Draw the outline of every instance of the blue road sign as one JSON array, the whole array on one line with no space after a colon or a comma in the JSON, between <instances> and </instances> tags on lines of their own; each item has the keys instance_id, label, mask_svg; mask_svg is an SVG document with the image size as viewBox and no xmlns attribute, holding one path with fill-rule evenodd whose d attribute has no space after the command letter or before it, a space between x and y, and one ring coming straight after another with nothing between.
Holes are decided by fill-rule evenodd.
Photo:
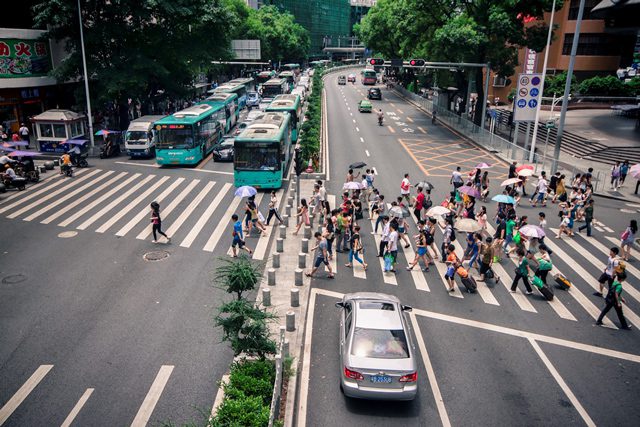
<instances>
[{"instance_id":1,"label":"blue road sign","mask_svg":"<svg viewBox=\"0 0 640 427\"><path fill-rule=\"evenodd\" d=\"M526 107L527 103L525 99L520 99L519 101L518 99L517 105L519 108L523 108Z\"/></svg>"},{"instance_id":2,"label":"blue road sign","mask_svg":"<svg viewBox=\"0 0 640 427\"><path fill-rule=\"evenodd\" d=\"M537 100L535 99L531 99L529 102L529 107L532 108L536 108L537 104Z\"/></svg>"},{"instance_id":3,"label":"blue road sign","mask_svg":"<svg viewBox=\"0 0 640 427\"><path fill-rule=\"evenodd\" d=\"M539 89L537 88L532 88L530 91L530 96L535 97L537 97L539 93Z\"/></svg>"}]
</instances>

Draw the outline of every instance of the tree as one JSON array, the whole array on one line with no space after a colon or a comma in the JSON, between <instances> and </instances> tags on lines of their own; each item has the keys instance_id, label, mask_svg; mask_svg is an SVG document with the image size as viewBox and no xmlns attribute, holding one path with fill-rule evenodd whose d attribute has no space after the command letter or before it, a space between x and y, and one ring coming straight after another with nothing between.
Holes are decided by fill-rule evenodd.
<instances>
[{"instance_id":1,"label":"tree","mask_svg":"<svg viewBox=\"0 0 640 427\"><path fill-rule=\"evenodd\" d=\"M101 102L116 100L122 104L129 98L139 98L144 102L161 90L167 95L178 96L185 95L192 83L194 75L207 70L212 59L230 58L230 27L227 22L234 22L234 15L218 0L122 0L116 1L82 0L82 15L86 56L92 96ZM74 80L82 77L82 67L77 6L76 2L64 0L48 0L38 2L34 7L36 25L53 24L45 37L66 41L69 54L55 71L55 77L60 81ZM217 42L211 44L212 35Z\"/></svg>"},{"instance_id":2,"label":"tree","mask_svg":"<svg viewBox=\"0 0 640 427\"><path fill-rule=\"evenodd\" d=\"M548 97L561 97L564 95L564 91L567 77L567 72L563 72L553 76L547 75L545 79L544 92L543 96ZM572 75L571 92L575 92L578 87L578 82L575 76L576 75Z\"/></svg>"},{"instance_id":3,"label":"tree","mask_svg":"<svg viewBox=\"0 0 640 427\"><path fill-rule=\"evenodd\" d=\"M222 289L229 293L236 294L236 299L241 300L244 293L254 291L260 280L261 276L261 265L252 262L246 257L241 257L232 260L226 259L220 259L221 264L216 269L214 277L214 282Z\"/></svg>"}]
</instances>

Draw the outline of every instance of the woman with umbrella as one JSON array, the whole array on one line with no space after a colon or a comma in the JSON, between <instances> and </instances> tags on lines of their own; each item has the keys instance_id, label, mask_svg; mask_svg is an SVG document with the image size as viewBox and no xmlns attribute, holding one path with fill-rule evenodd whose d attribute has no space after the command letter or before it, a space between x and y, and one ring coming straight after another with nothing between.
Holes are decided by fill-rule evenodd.
<instances>
[{"instance_id":1,"label":"woman with umbrella","mask_svg":"<svg viewBox=\"0 0 640 427\"><path fill-rule=\"evenodd\" d=\"M481 193L482 201L485 202L489 194L489 188L490 180L488 176L488 171L484 170L481 180Z\"/></svg>"}]
</instances>

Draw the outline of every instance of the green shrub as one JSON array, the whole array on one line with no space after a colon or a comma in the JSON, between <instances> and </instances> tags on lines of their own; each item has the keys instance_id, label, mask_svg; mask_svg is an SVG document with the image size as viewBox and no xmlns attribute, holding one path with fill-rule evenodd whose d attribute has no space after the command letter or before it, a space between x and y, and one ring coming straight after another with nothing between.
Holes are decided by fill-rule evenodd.
<instances>
[{"instance_id":1,"label":"green shrub","mask_svg":"<svg viewBox=\"0 0 640 427\"><path fill-rule=\"evenodd\" d=\"M640 95L640 77L635 77L629 81L624 83L625 86L628 94L628 96L636 96Z\"/></svg>"},{"instance_id":2,"label":"green shrub","mask_svg":"<svg viewBox=\"0 0 640 427\"><path fill-rule=\"evenodd\" d=\"M628 89L622 81L615 76L609 75L610 76L600 77L596 76L585 80L579 84L579 88L581 95L598 96L624 96L628 94Z\"/></svg>"},{"instance_id":3,"label":"green shrub","mask_svg":"<svg viewBox=\"0 0 640 427\"><path fill-rule=\"evenodd\" d=\"M270 406L264 405L262 399L252 396L245 396L231 399L226 398L219 407L215 417L209 425L213 427L259 427L268 425L270 410Z\"/></svg>"}]
</instances>

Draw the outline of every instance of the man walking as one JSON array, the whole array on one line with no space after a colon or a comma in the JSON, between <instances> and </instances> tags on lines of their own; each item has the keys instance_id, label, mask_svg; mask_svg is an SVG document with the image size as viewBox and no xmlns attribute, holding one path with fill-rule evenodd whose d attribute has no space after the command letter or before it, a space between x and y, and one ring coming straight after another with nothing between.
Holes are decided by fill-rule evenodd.
<instances>
[{"instance_id":1,"label":"man walking","mask_svg":"<svg viewBox=\"0 0 640 427\"><path fill-rule=\"evenodd\" d=\"M587 230L587 236L591 238L592 229L591 225L593 220L594 205L594 201L592 198L588 203L588 204L584 211L585 224L578 228L578 233L585 229Z\"/></svg>"},{"instance_id":2,"label":"man walking","mask_svg":"<svg viewBox=\"0 0 640 427\"><path fill-rule=\"evenodd\" d=\"M461 169L459 165L452 173L450 181L450 184L452 184L455 190L456 190L464 184L463 177L462 179Z\"/></svg>"},{"instance_id":3,"label":"man walking","mask_svg":"<svg viewBox=\"0 0 640 427\"><path fill-rule=\"evenodd\" d=\"M233 214L232 219L234 222L232 234L232 249L233 257L237 257L237 253L236 248L237 247L246 251L250 254L253 254L252 250L247 247L244 240L243 235L242 223L239 219L238 214Z\"/></svg>"},{"instance_id":4,"label":"man walking","mask_svg":"<svg viewBox=\"0 0 640 427\"><path fill-rule=\"evenodd\" d=\"M599 292L595 292L592 294L599 297L603 296L604 285L606 282L610 286L612 285L615 272L619 265L619 258L618 260L619 248L617 247L611 247L609 255L605 269L601 275L598 280L599 286Z\"/></svg>"},{"instance_id":5,"label":"man walking","mask_svg":"<svg viewBox=\"0 0 640 427\"><path fill-rule=\"evenodd\" d=\"M616 280L613 281L611 285L608 293L605 299L606 304L599 316L596 322L596 325L603 325L602 321L605 315L609 312L611 308L615 308L620 324L620 328L624 330L630 330L631 326L627 324L622 308L622 302L626 303L625 299L622 296L622 282L626 279L626 275L623 271L616 273Z\"/></svg>"},{"instance_id":6,"label":"man walking","mask_svg":"<svg viewBox=\"0 0 640 427\"><path fill-rule=\"evenodd\" d=\"M542 203L542 207L546 207L546 203L545 199L547 191L548 185L545 172L543 171L539 179L534 192L531 197L532 207L536 207L538 203ZM535 197L537 193L537 198Z\"/></svg>"},{"instance_id":7,"label":"man walking","mask_svg":"<svg viewBox=\"0 0 640 427\"><path fill-rule=\"evenodd\" d=\"M21 127L19 128L18 132L22 140L27 142L27 144L26 148L29 149L30 147L29 129L26 127L24 123L21 123Z\"/></svg>"},{"instance_id":8,"label":"man walking","mask_svg":"<svg viewBox=\"0 0 640 427\"><path fill-rule=\"evenodd\" d=\"M304 273L308 277L312 277L317 271L321 264L324 264L329 272L328 278L333 279L335 276L330 265L328 255L328 245L326 240L321 233L316 231L314 235L317 244L310 251L316 251L315 257L314 266L310 272Z\"/></svg>"},{"instance_id":9,"label":"man walking","mask_svg":"<svg viewBox=\"0 0 640 427\"><path fill-rule=\"evenodd\" d=\"M401 190L401 197L406 200L407 203L409 207L411 207L410 192L411 185L409 179L409 174L405 172L404 178L402 181L400 186Z\"/></svg>"},{"instance_id":10,"label":"man walking","mask_svg":"<svg viewBox=\"0 0 640 427\"><path fill-rule=\"evenodd\" d=\"M425 200L425 194L424 196L422 187L418 187L417 190L417 194L415 198L414 211L413 210L414 216L416 217L416 221L418 224L421 220L421 212L423 208Z\"/></svg>"}]
</instances>

